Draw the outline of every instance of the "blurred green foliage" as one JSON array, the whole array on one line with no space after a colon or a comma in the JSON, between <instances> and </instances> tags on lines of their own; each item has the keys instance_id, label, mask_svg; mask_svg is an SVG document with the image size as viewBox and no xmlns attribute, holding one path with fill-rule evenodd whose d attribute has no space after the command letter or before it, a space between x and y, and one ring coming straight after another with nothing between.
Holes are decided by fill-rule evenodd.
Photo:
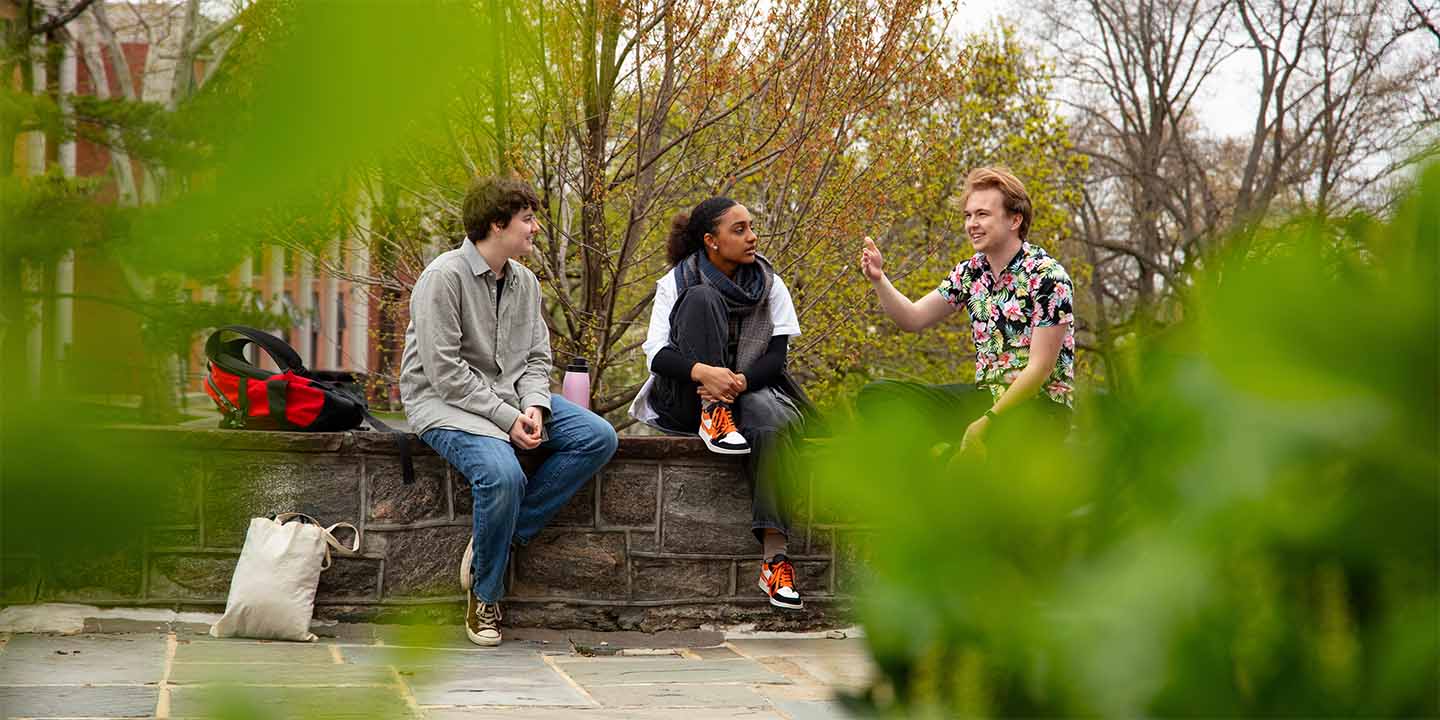
<instances>
[{"instance_id":1,"label":"blurred green foliage","mask_svg":"<svg viewBox=\"0 0 1440 720\"><path fill-rule=\"evenodd\" d=\"M1080 399L1078 427L1065 444L1036 445L1022 428L996 426L987 461L898 451L939 424L957 439L971 418L934 418L926 427L896 419L863 425L831 443L811 470L878 528L867 550L873 570L861 594L861 615L885 679L863 700L873 709L900 715L1101 716L1434 716L1440 713L1440 632L1437 419L1437 249L1440 245L1440 166L1431 166L1394 219L1323 222L1300 218L1257 234L1246 258L1224 264L1225 274L1199 272L1183 322L1133 349L1136 388Z\"/></svg>"}]
</instances>

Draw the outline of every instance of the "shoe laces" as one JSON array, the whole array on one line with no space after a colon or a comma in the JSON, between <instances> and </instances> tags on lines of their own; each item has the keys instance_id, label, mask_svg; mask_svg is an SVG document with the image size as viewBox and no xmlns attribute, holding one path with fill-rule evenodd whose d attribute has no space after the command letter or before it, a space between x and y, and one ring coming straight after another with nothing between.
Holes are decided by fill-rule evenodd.
<instances>
[{"instance_id":1,"label":"shoe laces","mask_svg":"<svg viewBox=\"0 0 1440 720\"><path fill-rule=\"evenodd\" d=\"M501 612L498 603L489 603L482 601L478 601L475 614L479 627L483 629L489 629L497 627L501 617Z\"/></svg>"},{"instance_id":2,"label":"shoe laces","mask_svg":"<svg viewBox=\"0 0 1440 720\"><path fill-rule=\"evenodd\" d=\"M712 407L710 411L712 419L712 428L716 437L722 437L731 432L738 432L729 406L722 404L717 404Z\"/></svg>"},{"instance_id":3,"label":"shoe laces","mask_svg":"<svg viewBox=\"0 0 1440 720\"><path fill-rule=\"evenodd\" d=\"M787 559L775 563L771 565L771 573L769 584L772 588L789 587L795 589L795 571L792 563Z\"/></svg>"}]
</instances>

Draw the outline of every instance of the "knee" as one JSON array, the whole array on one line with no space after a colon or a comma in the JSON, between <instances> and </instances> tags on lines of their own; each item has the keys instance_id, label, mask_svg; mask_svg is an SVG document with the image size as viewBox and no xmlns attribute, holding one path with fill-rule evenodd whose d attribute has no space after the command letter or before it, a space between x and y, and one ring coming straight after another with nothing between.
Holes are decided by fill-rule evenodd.
<instances>
[{"instance_id":1,"label":"knee","mask_svg":"<svg viewBox=\"0 0 1440 720\"><path fill-rule=\"evenodd\" d=\"M880 379L869 382L861 388L857 395L857 401L874 400L878 398L884 398L892 396L902 387L902 383L893 380L885 379Z\"/></svg>"},{"instance_id":2,"label":"knee","mask_svg":"<svg viewBox=\"0 0 1440 720\"><path fill-rule=\"evenodd\" d=\"M677 302L707 304L718 304L723 306L724 302L723 296L718 289L709 285L699 284L691 287L682 292Z\"/></svg>"},{"instance_id":3,"label":"knee","mask_svg":"<svg viewBox=\"0 0 1440 720\"><path fill-rule=\"evenodd\" d=\"M742 393L737 400L738 419L743 431L764 436L773 435L799 418L767 390Z\"/></svg>"},{"instance_id":4,"label":"knee","mask_svg":"<svg viewBox=\"0 0 1440 720\"><path fill-rule=\"evenodd\" d=\"M858 414L863 417L870 417L884 410L889 404L898 402L903 399L905 384L894 380L882 379L868 383L860 389L855 400L855 408Z\"/></svg>"},{"instance_id":5,"label":"knee","mask_svg":"<svg viewBox=\"0 0 1440 720\"><path fill-rule=\"evenodd\" d=\"M593 452L607 461L613 456L618 447L618 435L614 428L602 418L597 417L597 421L593 425L590 441L590 445Z\"/></svg>"},{"instance_id":6,"label":"knee","mask_svg":"<svg viewBox=\"0 0 1440 720\"><path fill-rule=\"evenodd\" d=\"M527 478L517 459L494 467L475 468L469 475L473 494L477 500L482 497L490 497L506 502L518 503L524 495Z\"/></svg>"},{"instance_id":7,"label":"knee","mask_svg":"<svg viewBox=\"0 0 1440 720\"><path fill-rule=\"evenodd\" d=\"M707 285L696 285L682 292L676 302L676 311L682 313L693 313L704 314L727 313L724 297L719 290Z\"/></svg>"},{"instance_id":8,"label":"knee","mask_svg":"<svg viewBox=\"0 0 1440 720\"><path fill-rule=\"evenodd\" d=\"M579 410L584 417L583 428L578 437L574 447L582 453L602 458L602 462L607 461L614 453L618 446L618 437L617 433L610 423L597 414L584 410Z\"/></svg>"}]
</instances>

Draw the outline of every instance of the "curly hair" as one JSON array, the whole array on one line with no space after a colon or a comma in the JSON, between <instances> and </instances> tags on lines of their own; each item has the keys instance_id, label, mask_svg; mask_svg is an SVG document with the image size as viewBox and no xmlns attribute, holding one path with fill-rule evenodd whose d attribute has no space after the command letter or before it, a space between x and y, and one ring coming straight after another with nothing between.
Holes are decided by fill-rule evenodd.
<instances>
[{"instance_id":1,"label":"curly hair","mask_svg":"<svg viewBox=\"0 0 1440 720\"><path fill-rule=\"evenodd\" d=\"M492 224L505 228L515 214L527 209L537 211L541 209L540 201L533 188L527 183L517 178L491 176L476 178L471 184L463 200L462 211L463 224L468 238L477 242L487 237Z\"/></svg>"}]
</instances>

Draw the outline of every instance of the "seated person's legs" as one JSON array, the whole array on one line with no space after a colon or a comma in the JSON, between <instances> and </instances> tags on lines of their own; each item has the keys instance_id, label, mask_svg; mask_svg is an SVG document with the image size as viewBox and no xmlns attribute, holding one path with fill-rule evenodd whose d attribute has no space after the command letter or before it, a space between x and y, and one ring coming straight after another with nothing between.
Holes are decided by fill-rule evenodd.
<instances>
[{"instance_id":1,"label":"seated person's legs","mask_svg":"<svg viewBox=\"0 0 1440 720\"><path fill-rule=\"evenodd\" d=\"M466 618L467 633L476 644L496 645L500 643L498 604L503 595L504 572L509 559L510 545L526 486L526 478L511 445L503 440L438 427L425 432L420 437L447 460L469 482L472 493L472 534L469 572L471 580ZM468 568L461 568L463 577Z\"/></svg>"},{"instance_id":2,"label":"seated person's legs","mask_svg":"<svg viewBox=\"0 0 1440 720\"><path fill-rule=\"evenodd\" d=\"M718 367L733 368L734 362L730 354L728 313L722 295L711 286L697 285L681 293L670 315L670 344L680 355L687 367L697 363ZM741 435L730 431L734 421L728 406L702 403L696 391L699 384L687 378L683 380L657 373L650 401L657 415L660 426L667 430L684 433L700 432L712 451L724 454L745 454L750 452Z\"/></svg>"},{"instance_id":3,"label":"seated person's legs","mask_svg":"<svg viewBox=\"0 0 1440 720\"><path fill-rule=\"evenodd\" d=\"M931 385L904 381L878 380L863 386L855 401L856 414L867 430L900 453L907 455L928 450L941 442L958 444L968 423L983 414L994 400L989 392L970 384Z\"/></svg>"},{"instance_id":4,"label":"seated person's legs","mask_svg":"<svg viewBox=\"0 0 1440 720\"><path fill-rule=\"evenodd\" d=\"M794 456L794 438L802 417L794 402L774 388L764 388L757 391L742 393L737 400L737 414L740 431L751 444L752 451L745 461L744 472L752 490L752 530L763 547L763 557L759 585L770 596L772 605L787 609L798 609L804 605L795 584L794 569L789 559L787 542L790 529L784 502L785 484L788 478L785 465Z\"/></svg>"},{"instance_id":5,"label":"seated person's legs","mask_svg":"<svg viewBox=\"0 0 1440 720\"><path fill-rule=\"evenodd\" d=\"M540 447L553 451L529 480L516 523L515 538L519 545L529 544L560 508L613 456L618 444L617 434L609 423L594 413L570 402L560 395L551 395L551 416L545 425L550 436Z\"/></svg>"}]
</instances>

